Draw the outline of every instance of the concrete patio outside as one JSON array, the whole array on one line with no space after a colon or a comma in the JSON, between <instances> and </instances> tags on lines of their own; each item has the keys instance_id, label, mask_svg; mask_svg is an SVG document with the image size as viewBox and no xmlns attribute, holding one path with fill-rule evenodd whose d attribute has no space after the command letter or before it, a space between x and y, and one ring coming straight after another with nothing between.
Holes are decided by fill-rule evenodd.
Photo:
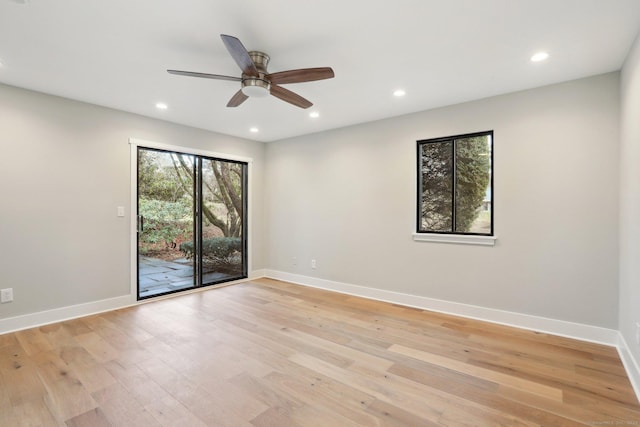
<instances>
[{"instance_id":1,"label":"concrete patio outside","mask_svg":"<svg viewBox=\"0 0 640 427\"><path fill-rule=\"evenodd\" d=\"M139 297L146 297L188 288L194 287L194 270L193 261L183 258L172 261L167 261L155 258L139 256ZM213 282L223 280L232 276L218 272L203 273L203 283Z\"/></svg>"}]
</instances>

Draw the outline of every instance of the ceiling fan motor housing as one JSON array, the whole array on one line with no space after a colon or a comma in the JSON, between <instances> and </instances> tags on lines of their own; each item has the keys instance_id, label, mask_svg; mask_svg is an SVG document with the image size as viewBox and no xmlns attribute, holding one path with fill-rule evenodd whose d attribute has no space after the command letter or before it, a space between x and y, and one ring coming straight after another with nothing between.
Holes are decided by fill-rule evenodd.
<instances>
[{"instance_id":1,"label":"ceiling fan motor housing","mask_svg":"<svg viewBox=\"0 0 640 427\"><path fill-rule=\"evenodd\" d=\"M255 66L258 71L258 77L242 74L242 87L241 89L244 94L250 97L265 97L269 95L271 86L270 82L265 77L267 74L267 67L270 57L265 53L257 51L250 51L248 53Z\"/></svg>"}]
</instances>

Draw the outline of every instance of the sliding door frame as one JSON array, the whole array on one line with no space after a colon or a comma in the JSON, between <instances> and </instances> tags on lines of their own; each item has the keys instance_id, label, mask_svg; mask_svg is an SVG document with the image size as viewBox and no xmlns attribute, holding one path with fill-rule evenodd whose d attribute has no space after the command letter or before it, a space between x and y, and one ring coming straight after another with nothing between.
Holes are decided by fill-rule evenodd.
<instances>
[{"instance_id":1,"label":"sliding door frame","mask_svg":"<svg viewBox=\"0 0 640 427\"><path fill-rule=\"evenodd\" d=\"M130 295L140 302L145 301L139 299L138 292L138 223L137 214L138 192L138 147L192 155L215 159L246 163L245 197L246 201L246 223L243 232L244 247L246 259L246 272L247 278L224 282L224 285L238 283L248 280L252 271L252 240L250 236L252 229L251 183L253 159L245 157L167 144L133 138L130 138L130 173L131 189L130 212ZM207 289L208 285L183 290L183 293L187 293Z\"/></svg>"}]
</instances>

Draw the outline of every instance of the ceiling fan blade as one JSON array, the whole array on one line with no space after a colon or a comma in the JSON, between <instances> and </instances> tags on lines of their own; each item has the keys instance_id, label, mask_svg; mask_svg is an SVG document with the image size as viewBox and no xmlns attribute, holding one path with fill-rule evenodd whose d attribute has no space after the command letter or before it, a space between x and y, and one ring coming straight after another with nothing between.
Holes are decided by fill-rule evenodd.
<instances>
[{"instance_id":1,"label":"ceiling fan blade","mask_svg":"<svg viewBox=\"0 0 640 427\"><path fill-rule=\"evenodd\" d=\"M284 101L301 108L305 109L311 107L313 104L306 99L289 90L275 84L271 84L270 93L274 96Z\"/></svg>"},{"instance_id":2,"label":"ceiling fan blade","mask_svg":"<svg viewBox=\"0 0 640 427\"><path fill-rule=\"evenodd\" d=\"M247 99L248 99L248 96L243 93L242 90L240 90L234 94L232 98L228 101L227 107L236 107L240 105Z\"/></svg>"},{"instance_id":3,"label":"ceiling fan blade","mask_svg":"<svg viewBox=\"0 0 640 427\"><path fill-rule=\"evenodd\" d=\"M222 41L229 52L244 74L249 76L258 77L259 73L248 53L248 52L239 39L232 36L221 34Z\"/></svg>"},{"instance_id":4,"label":"ceiling fan blade","mask_svg":"<svg viewBox=\"0 0 640 427\"><path fill-rule=\"evenodd\" d=\"M317 68L312 68L291 70L273 73L266 76L267 80L274 84L282 84L306 82L326 79L333 78L335 75L333 71L330 67L321 67Z\"/></svg>"},{"instance_id":5,"label":"ceiling fan blade","mask_svg":"<svg viewBox=\"0 0 640 427\"><path fill-rule=\"evenodd\" d=\"M167 70L168 73L176 75L204 78L223 80L236 81L241 81L241 78L237 77L228 76L211 74L205 73L194 72L175 70Z\"/></svg>"}]
</instances>

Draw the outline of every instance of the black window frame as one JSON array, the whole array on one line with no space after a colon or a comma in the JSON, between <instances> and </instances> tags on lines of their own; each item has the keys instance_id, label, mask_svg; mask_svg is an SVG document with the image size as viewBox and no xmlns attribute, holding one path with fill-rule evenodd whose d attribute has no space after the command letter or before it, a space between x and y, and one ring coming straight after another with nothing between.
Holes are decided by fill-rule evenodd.
<instances>
[{"instance_id":1,"label":"black window frame","mask_svg":"<svg viewBox=\"0 0 640 427\"><path fill-rule=\"evenodd\" d=\"M416 233L427 235L431 234L438 235L481 236L494 237L494 199L495 195L494 186L494 130L485 131L421 140L417 140L417 164L416 162L417 169L416 228ZM490 182L490 233L480 233L455 231L456 223L455 218L456 206L456 140L466 139L479 136L489 136L491 141L490 160ZM424 144L437 143L442 143L444 142L450 142L452 146L452 178L453 182L451 199L452 206L451 231L442 231L422 230L422 163L421 148Z\"/></svg>"}]
</instances>

